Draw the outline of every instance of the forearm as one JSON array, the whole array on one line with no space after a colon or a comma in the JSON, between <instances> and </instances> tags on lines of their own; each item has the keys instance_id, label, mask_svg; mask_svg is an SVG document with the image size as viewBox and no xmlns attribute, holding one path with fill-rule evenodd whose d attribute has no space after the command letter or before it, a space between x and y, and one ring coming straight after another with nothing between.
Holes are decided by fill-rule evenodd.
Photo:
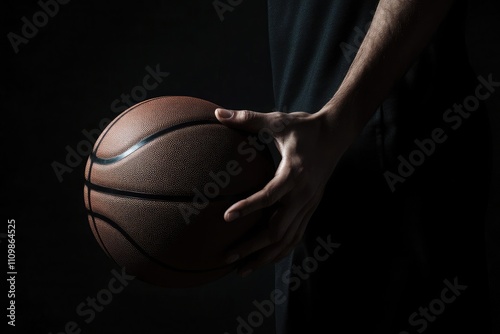
<instances>
[{"instance_id":1,"label":"forearm","mask_svg":"<svg viewBox=\"0 0 500 334\"><path fill-rule=\"evenodd\" d=\"M427 44L452 5L453 0L381 0L374 15L373 21L361 46L343 82L331 100L317 113L319 117L324 117L328 124L333 124L334 130L342 126L346 139L346 145L350 144L361 130L374 112L387 96L394 85L401 77Z\"/></svg>"}]
</instances>

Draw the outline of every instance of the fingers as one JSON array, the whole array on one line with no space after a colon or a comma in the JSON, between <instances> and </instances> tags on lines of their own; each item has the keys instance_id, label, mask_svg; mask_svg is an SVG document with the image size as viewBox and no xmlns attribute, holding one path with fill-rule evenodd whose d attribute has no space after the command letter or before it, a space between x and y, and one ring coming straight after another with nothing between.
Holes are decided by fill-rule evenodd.
<instances>
[{"instance_id":1,"label":"fingers","mask_svg":"<svg viewBox=\"0 0 500 334\"><path fill-rule=\"evenodd\" d=\"M280 239L263 249L241 266L238 271L243 277L257 268L268 264L274 262L276 258L282 254L284 249L288 250L287 255L296 245L292 245L293 241L298 238L299 242L303 233L299 235L298 233L301 225L307 225L307 221L303 220L309 210L303 208L299 214L297 214L294 220L290 225L286 232ZM274 223L280 223L280 221L276 221Z\"/></svg>"},{"instance_id":2,"label":"fingers","mask_svg":"<svg viewBox=\"0 0 500 334\"><path fill-rule=\"evenodd\" d=\"M318 194L299 213L295 215L295 219L280 240L267 246L259 251L239 268L238 271L241 276L245 277L257 268L272 263L276 263L291 253L292 250L299 244L302 239L308 224L318 205L321 198L321 194ZM286 219L277 215L276 215L271 219L273 219L272 223L278 225L284 223L279 219Z\"/></svg>"},{"instance_id":3,"label":"fingers","mask_svg":"<svg viewBox=\"0 0 500 334\"><path fill-rule=\"evenodd\" d=\"M217 119L224 124L238 129L247 131L252 133L256 133L265 128L269 129L273 133L282 128L283 124L278 124L287 117L284 114L275 112L268 113L264 113L247 110L233 110L218 108L215 112Z\"/></svg>"},{"instance_id":4,"label":"fingers","mask_svg":"<svg viewBox=\"0 0 500 334\"><path fill-rule=\"evenodd\" d=\"M290 176L290 170L286 167L287 163L284 159L280 164L274 178L261 190L242 200L234 204L226 210L224 218L228 223L238 218L249 214L253 212L273 205L287 194L294 186L294 180Z\"/></svg>"},{"instance_id":5,"label":"fingers","mask_svg":"<svg viewBox=\"0 0 500 334\"><path fill-rule=\"evenodd\" d=\"M296 210L291 210L287 207L281 207L283 208L278 208L269 221L267 228L263 229L250 239L243 242L233 249L228 251L227 260L228 264L234 261L234 259L242 259L272 244L280 241L288 231L290 224L286 222L292 222L296 214Z\"/></svg>"},{"instance_id":6,"label":"fingers","mask_svg":"<svg viewBox=\"0 0 500 334\"><path fill-rule=\"evenodd\" d=\"M307 226L309 222L317 207L317 205L316 205L307 212L302 221L294 237L290 243L283 249L279 255L277 255L273 261L274 262L276 263L280 261L285 257L289 255L294 248L300 243L304 235Z\"/></svg>"}]
</instances>

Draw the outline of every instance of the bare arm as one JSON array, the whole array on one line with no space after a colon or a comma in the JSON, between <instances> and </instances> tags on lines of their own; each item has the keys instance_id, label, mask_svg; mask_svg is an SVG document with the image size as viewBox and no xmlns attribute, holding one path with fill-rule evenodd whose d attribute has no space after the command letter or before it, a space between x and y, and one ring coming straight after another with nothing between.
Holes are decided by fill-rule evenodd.
<instances>
[{"instance_id":1,"label":"bare arm","mask_svg":"<svg viewBox=\"0 0 500 334\"><path fill-rule=\"evenodd\" d=\"M229 263L253 254L252 261L243 261L239 271L243 276L258 267L278 260L289 253L301 239L309 221L321 199L324 188L341 156L357 136L376 109L389 93L396 81L400 78L426 45L452 5L453 0L380 0L372 24L342 84L331 100L316 114L297 112L287 114L278 112L262 113L245 110L236 111L218 110L216 114L221 123L255 133L263 128L271 129L279 120L286 125L285 129L274 134L276 144L282 156L281 162L273 179L260 191L232 205L225 213L225 220L237 223L237 218L267 207L279 201L281 205L276 209L267 226L255 237L228 251L227 259Z\"/></svg>"},{"instance_id":2,"label":"bare arm","mask_svg":"<svg viewBox=\"0 0 500 334\"><path fill-rule=\"evenodd\" d=\"M376 109L387 96L397 80L399 80L411 64L427 44L453 4L453 0L381 0L374 15L374 19L346 76L337 92L318 114L327 118L330 123L339 121L351 131L354 137L358 134Z\"/></svg>"}]
</instances>

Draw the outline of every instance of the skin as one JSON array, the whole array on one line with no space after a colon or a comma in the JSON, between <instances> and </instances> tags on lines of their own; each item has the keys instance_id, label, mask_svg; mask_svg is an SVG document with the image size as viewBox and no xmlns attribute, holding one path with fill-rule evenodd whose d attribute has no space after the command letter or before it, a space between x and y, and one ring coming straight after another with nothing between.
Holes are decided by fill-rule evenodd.
<instances>
[{"instance_id":1,"label":"skin","mask_svg":"<svg viewBox=\"0 0 500 334\"><path fill-rule=\"evenodd\" d=\"M225 221L237 224L238 218L278 203L279 205L272 215L266 228L251 239L228 251L226 261L230 263L240 260L239 274L245 276L260 267L278 261L289 254L301 240L311 217L320 202L326 184L341 157L388 94L397 80L401 77L430 40L452 5L454 0L380 0L370 28L342 84L327 104L314 114L299 112L285 113L279 112L263 113L247 110L216 109L215 114L219 121L228 126L250 132L258 132L261 128L274 129L278 123L284 125L284 130L274 132L275 143L282 157L274 177L263 189L229 207L224 216Z\"/></svg>"}]
</instances>

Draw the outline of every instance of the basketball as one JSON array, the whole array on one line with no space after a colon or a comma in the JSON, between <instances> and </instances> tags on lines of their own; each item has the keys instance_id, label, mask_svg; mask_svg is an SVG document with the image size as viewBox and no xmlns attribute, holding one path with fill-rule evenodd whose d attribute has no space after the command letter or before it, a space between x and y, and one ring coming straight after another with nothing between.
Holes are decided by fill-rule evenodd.
<instances>
[{"instance_id":1,"label":"basketball","mask_svg":"<svg viewBox=\"0 0 500 334\"><path fill-rule=\"evenodd\" d=\"M224 261L226 251L256 230L265 220L262 212L257 212L231 222L224 221L223 213L235 202L261 189L273 177L275 169L273 161L265 143L256 144L255 135L232 129L218 122L214 114L217 105L198 98L174 96L150 99L135 105L119 114L103 131L95 143L86 165L85 172L84 199L90 227L97 242L107 255L127 272L148 283L165 287L179 288L200 285L225 276L237 267L238 263L227 265Z\"/></svg>"}]
</instances>

